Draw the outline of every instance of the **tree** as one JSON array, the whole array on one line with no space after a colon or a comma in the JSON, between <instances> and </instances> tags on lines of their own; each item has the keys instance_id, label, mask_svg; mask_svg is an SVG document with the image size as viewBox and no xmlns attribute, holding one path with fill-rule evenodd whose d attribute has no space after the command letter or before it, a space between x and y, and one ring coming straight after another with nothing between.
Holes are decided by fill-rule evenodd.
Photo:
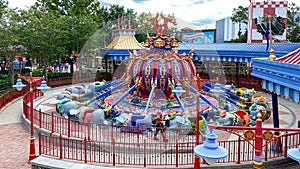
<instances>
[{"instance_id":1,"label":"tree","mask_svg":"<svg viewBox=\"0 0 300 169\"><path fill-rule=\"evenodd\" d=\"M8 64L8 71L11 77L11 82L13 86L14 82L15 74L14 67L14 60L16 55L23 55L24 50L24 46L22 44L20 39L21 36L20 31L22 27L20 20L20 14L16 11L14 9L10 9L5 6L6 5L2 6L0 22L0 37L1 41L0 46L0 55L5 57Z\"/></svg>"},{"instance_id":2,"label":"tree","mask_svg":"<svg viewBox=\"0 0 300 169\"><path fill-rule=\"evenodd\" d=\"M0 12L1 10L0 15L0 19L2 17L3 13L4 10L8 7L8 3L7 0L0 0Z\"/></svg>"},{"instance_id":3,"label":"tree","mask_svg":"<svg viewBox=\"0 0 300 169\"><path fill-rule=\"evenodd\" d=\"M300 18L298 15L296 18L296 14L300 11L300 7L296 6L296 4L294 3L290 4L289 4L288 10L287 31L287 40L291 41L292 42L300 42Z\"/></svg>"},{"instance_id":4,"label":"tree","mask_svg":"<svg viewBox=\"0 0 300 169\"><path fill-rule=\"evenodd\" d=\"M58 15L57 11L52 11L38 10L33 8L27 11L24 11L22 19L24 24L22 31L23 36L22 37L22 41L25 47L28 54L31 58L35 58L39 60L46 73L46 80L47 78L47 66L55 61L58 58L65 55L66 51L66 47L68 43L67 39L68 31L68 26L65 22L65 17L57 17Z\"/></svg>"},{"instance_id":5,"label":"tree","mask_svg":"<svg viewBox=\"0 0 300 169\"><path fill-rule=\"evenodd\" d=\"M137 23L137 31L135 36L137 40L137 41L141 43L145 41L147 37L147 34L149 34L149 36L156 36L156 34L154 30L154 23L148 24L147 24L144 22L147 17L148 14L144 12L138 16L136 21ZM175 37L178 41L180 38L180 30L176 27L172 26L170 27L169 25L167 33L168 36L173 36L173 35L177 36Z\"/></svg>"},{"instance_id":6,"label":"tree","mask_svg":"<svg viewBox=\"0 0 300 169\"><path fill-rule=\"evenodd\" d=\"M238 23L239 30L238 33L238 37L241 38L241 33L242 35L241 28L241 24L243 23L247 25L248 23L248 9L247 7L239 6L238 8L234 8L232 12L233 12L233 14L231 18L232 22L237 23Z\"/></svg>"},{"instance_id":7,"label":"tree","mask_svg":"<svg viewBox=\"0 0 300 169\"><path fill-rule=\"evenodd\" d=\"M154 28L154 24L148 25L150 24L145 24L144 22L147 16L148 15L144 12L140 14L137 18L137 31L135 36L138 42L140 42L140 43L145 41L147 37L147 33L148 34L151 36L155 36Z\"/></svg>"}]
</instances>

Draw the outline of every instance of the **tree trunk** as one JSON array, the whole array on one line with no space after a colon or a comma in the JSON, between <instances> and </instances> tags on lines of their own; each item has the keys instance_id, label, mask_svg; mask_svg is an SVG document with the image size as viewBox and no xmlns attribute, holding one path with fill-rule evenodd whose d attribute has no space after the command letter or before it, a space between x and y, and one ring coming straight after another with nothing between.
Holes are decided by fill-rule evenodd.
<instances>
[{"instance_id":1,"label":"tree trunk","mask_svg":"<svg viewBox=\"0 0 300 169\"><path fill-rule=\"evenodd\" d=\"M12 54L6 57L6 59L8 66L8 72L11 78L11 83L13 86L15 82L14 81L15 72L14 69L14 61L13 63L14 57L14 51Z\"/></svg>"},{"instance_id":2,"label":"tree trunk","mask_svg":"<svg viewBox=\"0 0 300 169\"><path fill-rule=\"evenodd\" d=\"M48 65L48 58L47 57L43 57L42 60L43 67L45 72L45 77L44 77L47 82L48 79L48 69L47 71Z\"/></svg>"},{"instance_id":3,"label":"tree trunk","mask_svg":"<svg viewBox=\"0 0 300 169\"><path fill-rule=\"evenodd\" d=\"M241 22L239 22L238 29L239 29L238 33L238 37L240 40L241 36Z\"/></svg>"}]
</instances>

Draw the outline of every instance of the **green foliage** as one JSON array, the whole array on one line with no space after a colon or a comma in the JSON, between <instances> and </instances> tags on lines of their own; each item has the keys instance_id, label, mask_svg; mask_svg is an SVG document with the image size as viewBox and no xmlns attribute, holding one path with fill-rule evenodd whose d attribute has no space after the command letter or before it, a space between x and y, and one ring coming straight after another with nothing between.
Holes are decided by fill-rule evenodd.
<instances>
[{"instance_id":1,"label":"green foliage","mask_svg":"<svg viewBox=\"0 0 300 169\"><path fill-rule=\"evenodd\" d=\"M63 77L72 76L72 74L67 72L48 72L48 78L56 78ZM32 71L32 76L35 77L43 77L45 76L45 72L44 69L38 68L40 69L36 69ZM29 76L29 74L25 74L25 76Z\"/></svg>"},{"instance_id":2,"label":"green foliage","mask_svg":"<svg viewBox=\"0 0 300 169\"><path fill-rule=\"evenodd\" d=\"M32 71L32 76L35 77L41 77L45 76L45 72L44 69L38 68L40 69L36 69ZM29 75L28 73L27 76Z\"/></svg>"},{"instance_id":3,"label":"green foliage","mask_svg":"<svg viewBox=\"0 0 300 169\"><path fill-rule=\"evenodd\" d=\"M0 84L5 84L10 83L11 80L9 75L7 74L0 74Z\"/></svg>"},{"instance_id":4,"label":"green foliage","mask_svg":"<svg viewBox=\"0 0 300 169\"><path fill-rule=\"evenodd\" d=\"M300 13L300 7L296 6L295 3L290 3L288 9L288 17L287 24L288 22L287 29L287 40L291 41L292 42L300 42L300 17L295 17L295 16L299 11Z\"/></svg>"},{"instance_id":5,"label":"green foliage","mask_svg":"<svg viewBox=\"0 0 300 169\"><path fill-rule=\"evenodd\" d=\"M247 43L247 34L248 34L246 30L244 34L241 34L241 36L239 38L230 40L230 43Z\"/></svg>"},{"instance_id":6,"label":"green foliage","mask_svg":"<svg viewBox=\"0 0 300 169\"><path fill-rule=\"evenodd\" d=\"M238 36L240 38L242 33L241 30L241 23L247 24L248 22L248 9L247 7L239 6L238 8L234 8L232 12L233 12L233 14L231 18L232 22L237 23L238 23L239 27Z\"/></svg>"},{"instance_id":7,"label":"green foliage","mask_svg":"<svg viewBox=\"0 0 300 169\"><path fill-rule=\"evenodd\" d=\"M48 76L50 79L53 78L65 77L72 76L72 74L67 72L50 72L49 71Z\"/></svg>"}]
</instances>

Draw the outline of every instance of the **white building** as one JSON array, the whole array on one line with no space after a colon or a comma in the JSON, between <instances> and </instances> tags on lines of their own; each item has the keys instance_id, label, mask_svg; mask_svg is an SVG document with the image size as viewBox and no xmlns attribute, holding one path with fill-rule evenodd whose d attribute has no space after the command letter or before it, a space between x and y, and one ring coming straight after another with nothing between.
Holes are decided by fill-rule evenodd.
<instances>
[{"instance_id":1,"label":"white building","mask_svg":"<svg viewBox=\"0 0 300 169\"><path fill-rule=\"evenodd\" d=\"M239 30L238 23L233 23L230 16L216 21L216 42L219 43L229 42L230 40L238 38L238 32ZM246 29L246 25L242 23L241 28L242 33L244 33Z\"/></svg>"}]
</instances>

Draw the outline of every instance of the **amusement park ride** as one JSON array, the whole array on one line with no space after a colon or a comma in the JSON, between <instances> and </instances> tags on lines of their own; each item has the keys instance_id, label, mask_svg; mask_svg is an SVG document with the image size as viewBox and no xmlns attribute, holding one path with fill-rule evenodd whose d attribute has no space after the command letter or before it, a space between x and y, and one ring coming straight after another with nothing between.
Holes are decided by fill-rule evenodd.
<instances>
[{"instance_id":1,"label":"amusement park ride","mask_svg":"<svg viewBox=\"0 0 300 169\"><path fill-rule=\"evenodd\" d=\"M154 28L157 35L153 37L148 36L144 45L151 50L141 50L139 55L137 51L130 52L130 60L123 76L116 80L107 83L101 82L96 82L91 84L86 88L85 85L75 86L68 88L64 92L52 94L58 98L51 103L59 105L57 110L60 114L64 104L68 104L74 107L80 107L97 106L103 108L104 117L110 117L115 116L124 126L128 120L133 119L132 114L125 112L135 112L134 117L139 119L143 119L147 116L151 115L155 116L156 112L163 111L164 116L170 116L171 126L177 125L176 121L184 120L182 126L189 127L191 124L191 118L196 116L196 95L200 97L200 111L202 116L208 120L212 119L217 121L216 117L221 117L219 121L220 125L235 126L244 126L255 125L256 115L261 112L264 121L270 117L269 105L263 95L259 94L253 89L241 88L237 89L232 85L225 85L217 83L211 83L201 79L196 74L196 69L192 60L193 54L192 50L187 54L179 54L173 49L179 45L174 36L170 37L166 36L169 22L176 25L176 21L173 15L164 16L162 13L155 16L149 15L145 23L155 23ZM63 113L69 116L81 112L79 111L74 111L67 106ZM106 120L106 118L101 120L111 123L113 119ZM146 123L151 123L151 118L147 119ZM164 23L159 23L161 17ZM78 100L75 103L74 99Z\"/></svg>"},{"instance_id":2,"label":"amusement park ride","mask_svg":"<svg viewBox=\"0 0 300 169\"><path fill-rule=\"evenodd\" d=\"M254 139L252 130L261 131L261 123L267 120L271 116L270 102L261 94L256 93L255 89L237 88L233 85L219 84L217 79L215 84L205 79L200 79L196 72L196 68L193 62L193 49L188 53L179 54L174 48L178 48L179 44L173 35L170 37L166 35L169 23L176 25L176 20L173 15L165 15L157 13L154 17L149 14L145 21L146 24L154 24L154 29L157 35L153 37L148 36L144 44L150 50L144 50L129 52L130 60L122 76L110 82L94 82L90 84L83 84L66 88L65 91L53 93L54 98L50 104L55 104L57 113L72 120L78 120L84 124L90 123L105 124L110 124L124 126L142 126L150 130L156 125L155 123L158 113L162 114L165 124L162 128L178 128L178 127L191 129L193 126L196 130L196 145L199 145L199 131L204 132L209 128L220 129L237 129L231 126L240 126L240 129L249 130L248 135L244 135L250 139ZM214 145L215 136L208 134L206 146ZM261 154L256 152L256 159L259 163L257 166L261 165ZM195 168L198 168L199 162L199 158L195 158ZM206 121L214 121L216 126L208 125ZM137 131L124 130L127 132L141 132ZM258 143L261 144L261 140L257 137ZM160 22L162 18L163 23Z\"/></svg>"}]
</instances>

